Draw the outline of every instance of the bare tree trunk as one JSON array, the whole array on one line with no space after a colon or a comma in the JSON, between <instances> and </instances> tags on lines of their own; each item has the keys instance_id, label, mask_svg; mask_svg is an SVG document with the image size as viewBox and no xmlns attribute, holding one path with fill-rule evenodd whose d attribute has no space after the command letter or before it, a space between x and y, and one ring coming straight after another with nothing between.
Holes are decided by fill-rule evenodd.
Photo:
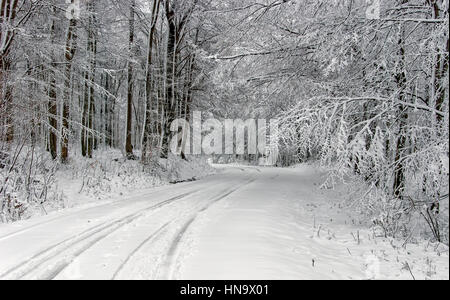
<instances>
[{"instance_id":1,"label":"bare tree trunk","mask_svg":"<svg viewBox=\"0 0 450 300\"><path fill-rule=\"evenodd\" d=\"M95 81L96 59L97 44L95 31L96 22L94 1L88 3L88 10L90 14L89 18L87 51L89 56L89 70L85 72L85 85L82 122L83 128L81 137L82 149L82 155L92 158L94 142L94 136L93 117L95 113Z\"/></svg>"},{"instance_id":2,"label":"bare tree trunk","mask_svg":"<svg viewBox=\"0 0 450 300\"><path fill-rule=\"evenodd\" d=\"M66 63L65 68L64 95L63 111L62 120L62 134L61 155L61 159L62 163L67 163L68 157L68 148L69 124L69 120L70 116L69 113L71 93L70 91L72 68L72 61L74 57L76 50L77 37L76 33L76 29L77 23L76 18L72 18L69 22L69 25L66 39L65 56ZM71 0L71 3L74 3L74 0Z\"/></svg>"},{"instance_id":3,"label":"bare tree trunk","mask_svg":"<svg viewBox=\"0 0 450 300\"><path fill-rule=\"evenodd\" d=\"M154 0L153 3L151 23L151 26L148 39L148 55L147 59L146 82L146 103L144 131L142 145L142 160L143 164L148 163L148 157L149 151L152 146L152 142L151 137L153 131L152 124L152 119L153 117L152 112L153 108L152 101L152 68L153 60L152 54L153 48L154 36L156 29L156 25L159 13L160 5L160 0Z\"/></svg>"},{"instance_id":4,"label":"bare tree trunk","mask_svg":"<svg viewBox=\"0 0 450 300\"><path fill-rule=\"evenodd\" d=\"M125 150L127 159L134 159L132 139L132 127L133 95L134 90L133 77L133 63L131 60L133 56L134 46L134 40L135 12L135 0L132 0L130 8L129 25L129 54L130 56L128 62L128 80L127 103L127 109L126 132L126 141Z\"/></svg>"},{"instance_id":5,"label":"bare tree trunk","mask_svg":"<svg viewBox=\"0 0 450 300\"><path fill-rule=\"evenodd\" d=\"M175 113L176 108L175 85L175 70L176 62L177 28L174 9L170 5L170 1L166 1L166 16L168 24L167 60L166 61L166 96L164 108L164 117L165 121L163 130L164 132L162 144L161 154L163 158L168 158L169 154L169 140L171 135L170 126L173 121L176 118Z\"/></svg>"},{"instance_id":6,"label":"bare tree trunk","mask_svg":"<svg viewBox=\"0 0 450 300\"><path fill-rule=\"evenodd\" d=\"M178 56L184 36L184 29L199 0L194 0L189 9L180 18L176 18L175 11L169 0L166 0L165 11L168 24L168 35L166 63L166 97L163 110L164 110L163 134L162 143L161 156L164 158L168 158L169 154L169 140L171 136L170 126L180 112L178 105L177 89L178 77L177 68L178 60Z\"/></svg>"},{"instance_id":7,"label":"bare tree trunk","mask_svg":"<svg viewBox=\"0 0 450 300\"><path fill-rule=\"evenodd\" d=\"M404 160L407 143L407 122L409 117L407 109L404 105L398 105L398 115L399 129L397 137L397 142L395 150L395 159L394 180L393 191L395 196L399 198L403 197L405 185L405 179ZM398 45L399 47L399 61L396 72L395 79L399 93L399 101L403 103L405 102L407 93L406 88L407 79L405 69L405 56L404 33L403 23L400 28ZM402 4L406 4L409 0L401 0Z\"/></svg>"},{"instance_id":8,"label":"bare tree trunk","mask_svg":"<svg viewBox=\"0 0 450 300\"><path fill-rule=\"evenodd\" d=\"M1 0L0 15L0 84L0 126L5 129L0 131L0 141L5 141L8 145L13 141L14 133L14 129L12 121L12 87L8 84L11 64L9 56L15 33L13 23L17 15L18 0Z\"/></svg>"},{"instance_id":9,"label":"bare tree trunk","mask_svg":"<svg viewBox=\"0 0 450 300\"><path fill-rule=\"evenodd\" d=\"M83 102L82 121L81 140L82 156L84 157L88 156L87 138L88 134L87 125L89 105L89 99L88 88L89 76L87 71L85 71L84 80L84 89Z\"/></svg>"},{"instance_id":10,"label":"bare tree trunk","mask_svg":"<svg viewBox=\"0 0 450 300\"><path fill-rule=\"evenodd\" d=\"M9 145L13 141L14 133L14 129L12 121L12 88L8 81L8 74L10 71L10 62L8 57L0 57L0 121L0 125L2 129L0 132L0 141L5 141Z\"/></svg>"},{"instance_id":11,"label":"bare tree trunk","mask_svg":"<svg viewBox=\"0 0 450 300\"><path fill-rule=\"evenodd\" d=\"M446 75L449 70L449 41L448 30L446 33L446 43L443 48L437 46L436 50L436 54L434 70L433 79L433 88L434 103L435 107L438 112L442 112L443 107L445 99L446 93L445 85L443 81ZM444 4L442 0L427 0L428 5L432 8L432 19L440 19L442 16L441 11L445 13L444 9ZM436 114L437 125L440 125L444 118L443 119L442 115Z\"/></svg>"},{"instance_id":12,"label":"bare tree trunk","mask_svg":"<svg viewBox=\"0 0 450 300\"><path fill-rule=\"evenodd\" d=\"M52 61L50 65L49 76L49 89L48 93L49 99L48 105L49 123L50 126L49 131L49 148L52 158L56 159L58 154L57 151L57 143L58 139L57 134L58 130L57 113L56 85L55 70L56 66L55 62L54 53L52 53L51 56ZM50 35L51 33L52 41L54 44L55 30L55 21L53 20L51 24Z\"/></svg>"},{"instance_id":13,"label":"bare tree trunk","mask_svg":"<svg viewBox=\"0 0 450 300\"><path fill-rule=\"evenodd\" d=\"M104 100L105 104L104 109L104 114L103 118L104 126L104 136L105 134L104 142L105 146L111 146L111 136L112 138L111 130L110 121L109 123L110 118L110 114L111 106L109 102L110 98L110 75L107 73L105 73L104 76L105 77L104 82L104 90L105 88Z\"/></svg>"}]
</instances>

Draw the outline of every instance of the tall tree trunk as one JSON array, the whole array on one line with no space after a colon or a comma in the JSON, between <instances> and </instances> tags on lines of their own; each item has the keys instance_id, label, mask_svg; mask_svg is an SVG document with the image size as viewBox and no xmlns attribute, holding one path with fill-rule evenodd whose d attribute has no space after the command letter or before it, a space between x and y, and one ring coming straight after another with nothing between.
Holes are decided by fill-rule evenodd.
<instances>
[{"instance_id":1,"label":"tall tree trunk","mask_svg":"<svg viewBox=\"0 0 450 300\"><path fill-rule=\"evenodd\" d=\"M409 117L408 112L408 108L403 105L398 105L398 119L399 127L397 137L397 142L395 152L395 159L394 180L393 191L395 196L399 198L403 197L405 185L405 176L404 161L407 143L407 122ZM395 80L397 85L399 101L405 103L407 94L406 87L407 80L406 76L405 47L405 40L404 42L405 35L404 24L400 24L401 27L399 31L399 39L398 43L399 49L398 53L399 61L395 76ZM402 0L400 4L406 4L408 0Z\"/></svg>"},{"instance_id":2,"label":"tall tree trunk","mask_svg":"<svg viewBox=\"0 0 450 300\"><path fill-rule=\"evenodd\" d=\"M443 41L444 45L437 46L435 50L436 53L434 69L432 89L433 102L437 111L442 112L443 107L446 96L446 93L448 93L445 88L445 83L443 82L449 69L449 35L447 29L446 34L446 41ZM431 8L432 12L432 19L441 19L442 17L441 10L445 15L444 4L442 0L427 0L427 2ZM441 114L436 114L437 126L442 125L441 124L444 119ZM448 17L448 11L447 13L447 19Z\"/></svg>"},{"instance_id":3,"label":"tall tree trunk","mask_svg":"<svg viewBox=\"0 0 450 300\"><path fill-rule=\"evenodd\" d=\"M10 63L9 59L6 55L5 57L0 57L0 141L4 141L8 145L13 141L14 129L12 119L12 87L8 81L8 77L10 70Z\"/></svg>"},{"instance_id":4,"label":"tall tree trunk","mask_svg":"<svg viewBox=\"0 0 450 300\"><path fill-rule=\"evenodd\" d=\"M88 156L88 145L87 141L88 135L89 134L87 128L88 128L88 124L89 102L89 75L88 71L84 71L84 93L83 98L82 119L81 141L81 145L82 155L84 157Z\"/></svg>"},{"instance_id":5,"label":"tall tree trunk","mask_svg":"<svg viewBox=\"0 0 450 300\"><path fill-rule=\"evenodd\" d=\"M89 58L89 70L85 72L85 86L84 97L82 122L83 127L81 136L82 150L82 155L92 158L94 143L94 132L93 119L95 112L95 81L96 61L97 43L95 30L96 26L95 8L94 0L93 1L88 2L88 11L90 14L89 18L87 51Z\"/></svg>"},{"instance_id":6,"label":"tall tree trunk","mask_svg":"<svg viewBox=\"0 0 450 300\"><path fill-rule=\"evenodd\" d=\"M170 1L166 1L166 16L168 24L168 37L167 48L166 71L166 96L164 108L164 133L162 144L162 151L161 153L163 158L168 158L170 149L169 145L171 133L170 128L171 123L176 119L176 115L175 78L176 55L177 35L177 28L174 9L170 5Z\"/></svg>"},{"instance_id":7,"label":"tall tree trunk","mask_svg":"<svg viewBox=\"0 0 450 300\"><path fill-rule=\"evenodd\" d=\"M132 139L132 126L133 94L134 90L133 71L133 62L132 62L134 47L134 40L135 14L135 0L132 0L130 8L129 25L129 54L130 56L128 62L128 79L127 102L127 109L126 132L126 141L125 150L127 159L134 159Z\"/></svg>"},{"instance_id":8,"label":"tall tree trunk","mask_svg":"<svg viewBox=\"0 0 450 300\"><path fill-rule=\"evenodd\" d=\"M115 142L115 93L113 96L109 95L108 96L108 121L107 119L108 128L107 132L108 138L108 142L109 147L115 147L116 143ZM116 80L108 74L108 85L111 90L115 85Z\"/></svg>"},{"instance_id":9,"label":"tall tree trunk","mask_svg":"<svg viewBox=\"0 0 450 300\"><path fill-rule=\"evenodd\" d=\"M57 134L58 130L57 113L57 103L55 70L56 66L55 60L54 53L52 53L50 68L49 73L49 89L48 93L49 99L48 105L49 125L49 148L52 158L55 159L57 158L57 143L58 139ZM54 43L55 31L55 21L53 20L51 24L50 32L52 39L52 43Z\"/></svg>"},{"instance_id":10,"label":"tall tree trunk","mask_svg":"<svg viewBox=\"0 0 450 300\"><path fill-rule=\"evenodd\" d=\"M169 144L171 135L170 126L180 112L178 105L177 88L178 78L177 73L178 55L181 48L179 46L183 40L185 27L199 0L193 0L190 8L177 20L174 9L169 0L166 0L165 7L166 17L168 24L168 37L167 46L166 69L166 96L164 108L165 119L164 122L162 145L162 158L168 158L170 148Z\"/></svg>"},{"instance_id":11,"label":"tall tree trunk","mask_svg":"<svg viewBox=\"0 0 450 300\"><path fill-rule=\"evenodd\" d=\"M17 14L18 0L1 0L0 15L0 114L0 141L4 141L8 145L13 141L14 129L12 119L12 87L9 83L9 74L11 66L11 62L9 56L15 33L13 23L16 18Z\"/></svg>"},{"instance_id":12,"label":"tall tree trunk","mask_svg":"<svg viewBox=\"0 0 450 300\"><path fill-rule=\"evenodd\" d=\"M92 8L92 24L91 28L92 30L91 34L90 71L89 102L89 106L88 127L90 130L88 141L88 153L89 157L92 157L95 146L95 137L94 132L96 129L94 125L94 119L96 111L95 94L95 81L96 73L97 39L97 35L96 31L97 27L96 21L94 1L93 0L91 4Z\"/></svg>"},{"instance_id":13,"label":"tall tree trunk","mask_svg":"<svg viewBox=\"0 0 450 300\"><path fill-rule=\"evenodd\" d=\"M103 119L104 125L104 136L105 134L104 140L105 146L111 146L111 138L112 136L110 130L110 111L111 107L109 102L110 98L110 75L107 73L105 73L104 76L105 77L104 82L104 90L105 88L104 100L105 104L104 109L104 115Z\"/></svg>"},{"instance_id":14,"label":"tall tree trunk","mask_svg":"<svg viewBox=\"0 0 450 300\"><path fill-rule=\"evenodd\" d=\"M76 18L73 17L69 22L69 25L66 39L65 54L65 70L64 93L64 97L62 121L62 134L61 155L61 159L62 163L67 163L69 152L68 154L68 150L69 122L70 117L69 113L71 94L70 88L71 84L72 65L72 61L76 52L77 40L76 30L77 22ZM71 3L74 3L74 0L71 0Z\"/></svg>"},{"instance_id":15,"label":"tall tree trunk","mask_svg":"<svg viewBox=\"0 0 450 300\"><path fill-rule=\"evenodd\" d=\"M431 86L430 88L431 92L430 99L431 97L431 105L435 108L437 112L443 112L446 97L448 100L448 90L445 86L446 75L449 70L449 34L447 29L446 34L446 40L436 41L434 61ZM431 7L432 12L431 19L439 19L443 18L441 11L444 15L444 18L448 18L448 14L445 10L444 4L442 0L427 0L427 4ZM443 126L445 126L444 117L439 114L435 114L432 122L434 134L434 138L441 140L442 138ZM440 202L441 192L438 188L434 188L435 192L433 204L431 206L436 214L440 214ZM424 178L423 191L426 192L427 178ZM435 227L435 232L439 233L439 224L437 221L434 227ZM440 243L441 237L437 234L437 237ZM442 174L442 168L439 172ZM431 184L435 184L432 180Z\"/></svg>"},{"instance_id":16,"label":"tall tree trunk","mask_svg":"<svg viewBox=\"0 0 450 300\"><path fill-rule=\"evenodd\" d=\"M154 36L156 30L156 26L158 18L160 6L160 0L153 0L152 16L151 21L151 27L149 32L148 43L148 49L146 77L146 103L144 131L142 145L142 160L143 164L148 163L148 158L149 152L152 146L152 140L151 136L153 132L152 123L153 114L152 113L153 108L152 99L152 63L153 65L152 56Z\"/></svg>"}]
</instances>

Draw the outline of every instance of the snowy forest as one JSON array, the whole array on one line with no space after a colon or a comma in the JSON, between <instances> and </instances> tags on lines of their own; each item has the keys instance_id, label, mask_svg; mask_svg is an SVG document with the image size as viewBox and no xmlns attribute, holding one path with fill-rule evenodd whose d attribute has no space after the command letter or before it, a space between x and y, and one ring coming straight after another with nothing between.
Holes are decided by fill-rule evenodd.
<instances>
[{"instance_id":1,"label":"snowy forest","mask_svg":"<svg viewBox=\"0 0 450 300\"><path fill-rule=\"evenodd\" d=\"M306 164L327 172L313 185L317 190L333 194L345 185L346 204L362 218L371 235L400 240L402 245L422 240L447 248L449 241L449 1L442 0L1 0L0 27L0 227L72 209L81 201L83 205L127 196L129 191L195 181L216 171L211 165L245 165L242 170L253 170L251 181L265 175L281 182L274 189L283 195L290 178L283 170ZM277 119L279 123L278 159L276 167L255 169L263 154L229 155L174 155L170 153L171 125L178 118L191 122L193 111L200 111L205 118L228 119ZM28 272L6 268L0 267L0 278ZM325 229L311 216L316 238L326 235ZM408 277L417 277L417 270L402 261ZM352 238L360 244L359 230ZM448 252L446 248L446 270L448 280ZM0 234L0 243L9 236ZM328 229L330 240L335 239ZM314 258L313 267L320 259Z\"/></svg>"}]
</instances>

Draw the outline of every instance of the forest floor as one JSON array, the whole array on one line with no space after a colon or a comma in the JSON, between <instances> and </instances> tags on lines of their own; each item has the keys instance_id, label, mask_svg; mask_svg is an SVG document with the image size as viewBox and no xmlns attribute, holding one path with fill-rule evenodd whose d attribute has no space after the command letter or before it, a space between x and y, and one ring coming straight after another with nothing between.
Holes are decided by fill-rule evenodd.
<instances>
[{"instance_id":1,"label":"forest floor","mask_svg":"<svg viewBox=\"0 0 450 300\"><path fill-rule=\"evenodd\" d=\"M342 202L348 195L345 189L325 190L320 188L326 174L313 166L302 165L289 169L240 166L219 166L218 174L193 182L148 189L125 195L116 200L66 209L49 215L7 225L0 225L0 279L449 279L449 248L443 245L423 242L409 243L375 236L363 219L359 220Z\"/></svg>"}]
</instances>

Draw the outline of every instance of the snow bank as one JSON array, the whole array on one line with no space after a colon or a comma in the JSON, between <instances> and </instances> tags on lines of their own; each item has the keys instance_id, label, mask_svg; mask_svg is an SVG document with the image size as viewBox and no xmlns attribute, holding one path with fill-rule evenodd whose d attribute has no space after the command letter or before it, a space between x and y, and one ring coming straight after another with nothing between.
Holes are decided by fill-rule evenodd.
<instances>
[{"instance_id":1,"label":"snow bank","mask_svg":"<svg viewBox=\"0 0 450 300\"><path fill-rule=\"evenodd\" d=\"M445 245L417 239L408 241L397 239L380 237L370 227L370 220L349 205L349 199L354 199L355 195L351 193L349 185L337 184L334 189L322 188L328 173L311 165L300 165L293 168L269 168L229 167L239 178L239 174L253 174L257 180L243 187L236 193L212 206L206 211L200 214L183 240L176 270L174 274L174 279L238 279L242 280L321 279L449 279L449 249Z\"/></svg>"},{"instance_id":2,"label":"snow bank","mask_svg":"<svg viewBox=\"0 0 450 300\"><path fill-rule=\"evenodd\" d=\"M35 153L35 161L32 165L34 183L44 187L37 189L32 193L44 194L45 197L34 198L27 195L25 187L19 185L22 192L18 192L17 182L24 182L29 172L22 172L30 167L30 156L27 150L19 158L20 169L15 169L13 180L14 186L7 186L11 191L8 197L14 197L21 209L20 214L16 213L13 218L4 218L3 222L8 222L27 219L37 215L45 215L63 209L81 206L91 206L101 203L114 201L127 196L135 194L143 190L150 189L172 183L199 179L216 171L209 165L206 159L191 157L186 161L178 157L172 157L168 160L161 160L145 166L138 161L124 159L122 153L117 150L110 149L95 151L92 160L76 154L72 156L68 165L61 165L51 160L48 153L40 151L39 155ZM5 170L0 170L0 180L5 181L8 175Z\"/></svg>"}]
</instances>

